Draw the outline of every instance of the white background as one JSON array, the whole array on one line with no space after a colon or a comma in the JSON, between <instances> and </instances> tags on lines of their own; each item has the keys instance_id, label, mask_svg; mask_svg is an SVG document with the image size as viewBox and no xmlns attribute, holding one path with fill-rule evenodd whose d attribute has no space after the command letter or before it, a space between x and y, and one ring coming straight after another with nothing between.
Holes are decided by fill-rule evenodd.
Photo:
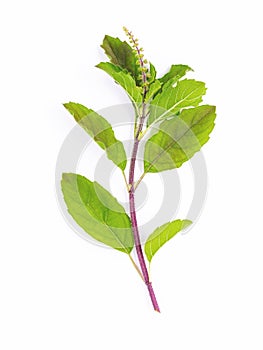
<instances>
[{"instance_id":1,"label":"white background","mask_svg":"<svg viewBox=\"0 0 263 350\"><path fill-rule=\"evenodd\" d=\"M0 76L1 92L1 182L0 203L1 207L0 278L0 346L2 350L33 349L93 350L102 349L171 349L190 350L245 349L262 350L263 344L262 223L262 78L262 14L259 1L162 1L157 3L134 0L130 2L116 1L25 1L2 1L0 12L1 52ZM199 221L187 235L179 235L158 253L152 265L152 277L162 311L160 315L153 312L145 289L125 255L87 243L75 234L65 222L57 206L54 185L54 174L57 155L61 145L74 123L60 103L74 100L96 109L127 101L124 93L114 86L108 77L93 66L104 58L99 46L105 33L125 39L121 29L124 24L138 35L148 57L163 74L173 62L187 64L195 69L195 78L205 81L209 88L205 102L217 104L218 118L211 140L204 148L209 176L209 192L205 208Z\"/></svg>"}]
</instances>

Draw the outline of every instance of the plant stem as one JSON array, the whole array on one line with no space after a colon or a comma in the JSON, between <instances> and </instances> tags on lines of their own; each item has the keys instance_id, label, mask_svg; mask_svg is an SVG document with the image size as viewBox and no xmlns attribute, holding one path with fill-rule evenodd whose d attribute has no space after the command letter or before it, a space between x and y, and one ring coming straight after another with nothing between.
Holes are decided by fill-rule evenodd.
<instances>
[{"instance_id":1,"label":"plant stem","mask_svg":"<svg viewBox=\"0 0 263 350\"><path fill-rule=\"evenodd\" d=\"M142 110L142 117L141 115L137 133L135 137L133 148L129 174L129 183L131 187L129 191L129 196L130 214L135 244L136 250L142 273L144 281L148 289L151 300L155 311L160 312L159 308L152 285L149 279L149 276L144 257L141 244L140 239L137 221L135 205L135 196L134 177L135 167L138 149L140 140L139 141L138 137L143 127L146 106L143 103Z\"/></svg>"},{"instance_id":2,"label":"plant stem","mask_svg":"<svg viewBox=\"0 0 263 350\"><path fill-rule=\"evenodd\" d=\"M155 311L161 312L160 311L155 295L152 285L150 281L149 276L144 257L141 244L137 221L135 205L135 190L134 177L136 161L141 134L147 114L147 106L145 102L146 97L148 89L147 75L146 73L148 69L143 65L148 61L143 59L142 49L138 45L138 40L134 38L133 34L124 27L124 30L129 38L137 55L139 64L141 69L141 74L143 91L142 96L143 97L141 109L141 113L138 114L138 126L136 121L134 142L133 147L131 160L129 172L129 196L130 214L134 239L136 250L144 281L148 289L151 300Z\"/></svg>"}]
</instances>

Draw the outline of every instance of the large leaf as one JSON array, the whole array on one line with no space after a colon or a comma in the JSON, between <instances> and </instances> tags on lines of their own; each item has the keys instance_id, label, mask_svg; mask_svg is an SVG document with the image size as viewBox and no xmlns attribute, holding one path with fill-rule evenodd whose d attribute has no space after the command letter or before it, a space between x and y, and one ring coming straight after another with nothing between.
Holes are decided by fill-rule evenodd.
<instances>
[{"instance_id":1,"label":"large leaf","mask_svg":"<svg viewBox=\"0 0 263 350\"><path fill-rule=\"evenodd\" d=\"M163 77L159 78L159 79L161 83L165 83L172 79L174 80L174 78L179 79L185 75L188 71L193 71L191 70L193 69L186 65L181 65L172 65L168 73L166 73Z\"/></svg>"},{"instance_id":2,"label":"large leaf","mask_svg":"<svg viewBox=\"0 0 263 350\"><path fill-rule=\"evenodd\" d=\"M157 94L155 98L151 101L151 112L148 121L148 125L158 122L163 119L165 119L177 113L184 107L198 106L201 101L202 103L202 97L206 92L205 83L199 81L184 79L186 80L178 81L175 87L169 85L167 88L162 89L161 93Z\"/></svg>"},{"instance_id":3,"label":"large leaf","mask_svg":"<svg viewBox=\"0 0 263 350\"><path fill-rule=\"evenodd\" d=\"M141 85L141 81L139 78L141 74L138 68L139 68L137 63L137 58L135 53L131 47L126 41L122 41L118 38L116 38L106 35L101 46L104 50L106 54L114 65L120 66L121 68L125 69L130 72L136 81L137 85Z\"/></svg>"},{"instance_id":4,"label":"large leaf","mask_svg":"<svg viewBox=\"0 0 263 350\"><path fill-rule=\"evenodd\" d=\"M149 262L151 262L152 259L155 254L165 243L173 237L179 232L184 229L192 223L190 220L176 220L171 222L170 222L163 225L157 228L148 238L145 244L145 253Z\"/></svg>"},{"instance_id":5,"label":"large leaf","mask_svg":"<svg viewBox=\"0 0 263 350\"><path fill-rule=\"evenodd\" d=\"M91 236L95 239L113 248L128 254L131 252L134 244L130 219L123 208L111 194L96 182L92 182L83 176L71 173L64 173L62 177L61 185L68 211L75 221Z\"/></svg>"},{"instance_id":6,"label":"large leaf","mask_svg":"<svg viewBox=\"0 0 263 350\"><path fill-rule=\"evenodd\" d=\"M159 131L148 140L145 146L144 159L144 169L145 173L150 172L159 172L179 167L186 161L192 157L209 139L209 135L214 127L214 122L216 115L214 106L206 105L183 110L180 115L164 121L160 126Z\"/></svg>"},{"instance_id":7,"label":"large leaf","mask_svg":"<svg viewBox=\"0 0 263 350\"><path fill-rule=\"evenodd\" d=\"M124 170L127 162L126 155L123 145L120 141L115 138L114 132L109 122L104 118L97 113L90 109L80 104L72 102L64 103L64 107L71 113L78 124L97 142L100 147L106 151L108 158L114 162L120 169Z\"/></svg>"},{"instance_id":8,"label":"large leaf","mask_svg":"<svg viewBox=\"0 0 263 350\"><path fill-rule=\"evenodd\" d=\"M108 62L102 62L95 66L103 70L109 74L117 83L125 89L134 105L136 106L142 102L142 88L137 86L135 81L133 77L125 70L121 68L120 67Z\"/></svg>"}]
</instances>

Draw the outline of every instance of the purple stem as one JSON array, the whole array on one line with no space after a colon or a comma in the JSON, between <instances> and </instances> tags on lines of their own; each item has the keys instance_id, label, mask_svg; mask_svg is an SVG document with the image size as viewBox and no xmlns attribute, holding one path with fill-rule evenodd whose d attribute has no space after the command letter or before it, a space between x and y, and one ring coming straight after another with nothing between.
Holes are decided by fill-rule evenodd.
<instances>
[{"instance_id":1,"label":"purple stem","mask_svg":"<svg viewBox=\"0 0 263 350\"><path fill-rule=\"evenodd\" d=\"M161 312L158 305L152 285L149 279L149 276L144 257L141 245L140 238L137 221L135 205L135 198L134 177L135 167L138 149L139 143L140 142L138 137L142 129L145 117L145 106L143 106L142 110L142 116L140 119L140 123L135 138L133 148L129 174L129 183L131 187L129 191L129 198L130 212L132 227L134 238L136 250L139 262L142 272L145 283L148 289L151 300L155 311Z\"/></svg>"},{"instance_id":2,"label":"purple stem","mask_svg":"<svg viewBox=\"0 0 263 350\"><path fill-rule=\"evenodd\" d=\"M139 144L140 140L139 137L143 127L146 116L146 105L145 100L147 92L147 78L146 73L144 67L144 61L142 60L141 51L136 42L131 32L127 31L128 36L130 37L137 52L141 69L142 69L143 95L142 112L139 118L139 123L138 128L136 131L133 147L132 155L129 172L129 183L130 185L129 196L130 214L136 250L144 281L148 289L151 300L155 311L161 312L159 308L152 285L149 279L149 276L144 257L141 245L140 238L137 221L135 205L135 196L134 177L135 167Z\"/></svg>"}]
</instances>

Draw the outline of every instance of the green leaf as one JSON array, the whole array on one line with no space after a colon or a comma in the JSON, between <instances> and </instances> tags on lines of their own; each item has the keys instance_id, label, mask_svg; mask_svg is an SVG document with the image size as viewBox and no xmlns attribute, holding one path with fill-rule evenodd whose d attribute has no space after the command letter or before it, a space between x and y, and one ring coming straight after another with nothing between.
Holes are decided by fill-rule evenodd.
<instances>
[{"instance_id":1,"label":"green leaf","mask_svg":"<svg viewBox=\"0 0 263 350\"><path fill-rule=\"evenodd\" d=\"M137 85L141 85L141 81L139 78L141 74L138 69L139 67L137 63L137 59L136 55L130 45L126 41L122 41L118 38L116 38L106 35L101 46L112 63L126 70L131 73L135 80Z\"/></svg>"},{"instance_id":2,"label":"green leaf","mask_svg":"<svg viewBox=\"0 0 263 350\"><path fill-rule=\"evenodd\" d=\"M148 126L152 124L152 123L156 123L163 119L165 119L177 113L184 107L198 106L202 101L202 97L206 92L205 83L198 81L186 79L182 81L178 81L175 87L170 86L164 89L152 100L151 105L151 112L148 121Z\"/></svg>"},{"instance_id":3,"label":"green leaf","mask_svg":"<svg viewBox=\"0 0 263 350\"><path fill-rule=\"evenodd\" d=\"M156 70L153 64L150 62L150 78L148 79L149 83L151 83L155 81L156 77Z\"/></svg>"},{"instance_id":4,"label":"green leaf","mask_svg":"<svg viewBox=\"0 0 263 350\"><path fill-rule=\"evenodd\" d=\"M69 213L77 223L81 227L92 237L98 241L120 251L128 254L132 251L134 243L130 219L124 209L112 195L100 185L96 182L92 182L83 176L71 173L63 173L61 184L65 202Z\"/></svg>"},{"instance_id":5,"label":"green leaf","mask_svg":"<svg viewBox=\"0 0 263 350\"><path fill-rule=\"evenodd\" d=\"M159 80L155 80L154 82L150 84L149 89L146 95L145 102L147 102L152 99L155 95L161 88L161 84Z\"/></svg>"},{"instance_id":6,"label":"green leaf","mask_svg":"<svg viewBox=\"0 0 263 350\"><path fill-rule=\"evenodd\" d=\"M121 68L120 67L108 62L102 62L95 66L103 70L111 76L116 82L117 83L125 89L134 105L136 106L142 102L142 88L136 86L135 80L133 78L129 73Z\"/></svg>"},{"instance_id":7,"label":"green leaf","mask_svg":"<svg viewBox=\"0 0 263 350\"><path fill-rule=\"evenodd\" d=\"M159 78L160 82L164 84L165 83L169 81L171 79L177 79L177 80L184 76L188 71L194 71L189 66L185 65L172 65L168 73L166 73L163 77Z\"/></svg>"},{"instance_id":8,"label":"green leaf","mask_svg":"<svg viewBox=\"0 0 263 350\"><path fill-rule=\"evenodd\" d=\"M148 238L145 244L145 253L149 262L151 262L152 259L155 254L166 242L172 238L179 232L189 226L189 225L193 223L189 220L177 220L170 222L163 225L157 228Z\"/></svg>"},{"instance_id":9,"label":"green leaf","mask_svg":"<svg viewBox=\"0 0 263 350\"><path fill-rule=\"evenodd\" d=\"M148 140L145 146L144 159L144 173L150 172L153 173L180 167L183 163L191 158L195 153L199 151L204 144L209 140L209 135L214 127L214 122L216 115L214 106L205 105L194 108L183 110L180 115L164 121L160 126L159 131Z\"/></svg>"},{"instance_id":10,"label":"green leaf","mask_svg":"<svg viewBox=\"0 0 263 350\"><path fill-rule=\"evenodd\" d=\"M106 151L107 157L115 163L121 170L125 169L127 161L126 154L122 142L121 142L115 138L115 135L109 122L104 118L97 113L90 109L80 104L72 102L64 103L64 106L73 116L76 121L97 143L100 147Z\"/></svg>"}]
</instances>

